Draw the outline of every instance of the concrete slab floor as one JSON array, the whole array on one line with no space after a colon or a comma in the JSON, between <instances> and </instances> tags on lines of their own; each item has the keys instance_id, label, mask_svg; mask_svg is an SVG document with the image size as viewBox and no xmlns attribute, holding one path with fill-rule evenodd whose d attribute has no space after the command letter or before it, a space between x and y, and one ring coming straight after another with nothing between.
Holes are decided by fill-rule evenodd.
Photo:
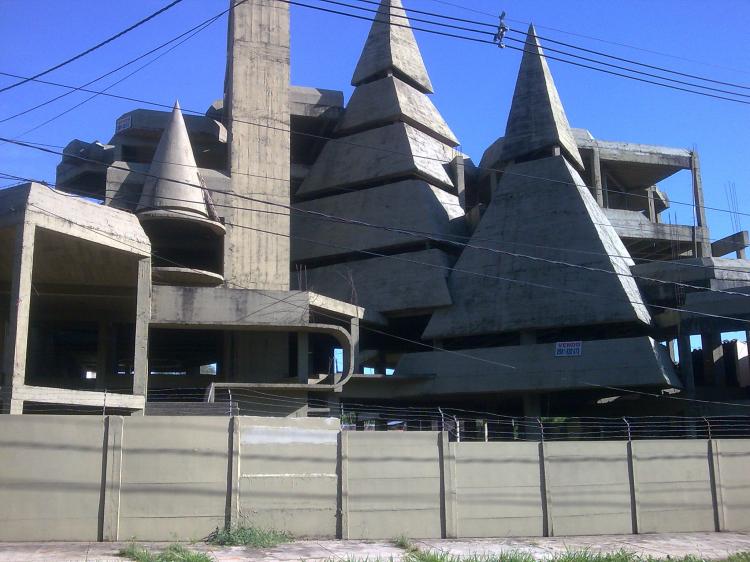
<instances>
[{"instance_id":1,"label":"concrete slab floor","mask_svg":"<svg viewBox=\"0 0 750 562\"><path fill-rule=\"evenodd\" d=\"M691 533L687 534L662 534L627 536L615 536L494 539L436 540L413 540L419 550L443 553L458 557L474 555L496 555L513 552L527 552L539 560L547 560L568 551L615 552L623 550L656 558L680 558L687 555L693 555L708 560L720 560L736 552L750 551L750 533ZM217 562L255 562L368 560L374 562L378 560L398 562L403 559L404 551L385 541L322 541L304 540L269 549L251 549L243 547L215 547L203 544L187 545L191 550L209 553ZM129 543L74 543L51 542L47 543L0 543L0 562L112 562L125 560L116 554ZM155 552L165 547L170 543L138 543Z\"/></svg>"}]
</instances>

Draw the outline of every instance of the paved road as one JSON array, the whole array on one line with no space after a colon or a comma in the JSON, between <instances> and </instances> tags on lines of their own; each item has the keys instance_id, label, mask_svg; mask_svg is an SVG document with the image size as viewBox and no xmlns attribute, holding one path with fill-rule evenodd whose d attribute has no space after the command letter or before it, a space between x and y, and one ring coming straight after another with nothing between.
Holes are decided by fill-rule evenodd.
<instances>
[{"instance_id":1,"label":"paved road","mask_svg":"<svg viewBox=\"0 0 750 562\"><path fill-rule=\"evenodd\" d=\"M722 559L733 553L750 550L750 533L692 533L688 534L661 534L629 536L567 537L516 539L433 540L415 540L416 546L423 550L434 550L458 556L524 551L529 553L539 560L545 560L565 551L586 549L595 552L613 552L624 550L657 558L678 558L690 554L713 560ZM204 545L190 545L191 549L210 553L217 562L316 561L367 559L371 562L376 560L399 561L404 553L389 542L351 541L299 541L272 549L258 550L241 547L221 548ZM0 543L0 562L106 562L123 561L116 554L126 543ZM164 547L167 543L147 543L143 545L155 550Z\"/></svg>"}]
</instances>

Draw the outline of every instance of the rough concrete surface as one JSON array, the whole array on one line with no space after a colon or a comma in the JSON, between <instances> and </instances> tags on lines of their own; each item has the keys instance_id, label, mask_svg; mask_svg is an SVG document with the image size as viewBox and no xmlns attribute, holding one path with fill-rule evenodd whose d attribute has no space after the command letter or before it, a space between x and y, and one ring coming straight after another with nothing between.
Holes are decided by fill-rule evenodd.
<instances>
[{"instance_id":1,"label":"rough concrete surface","mask_svg":"<svg viewBox=\"0 0 750 562\"><path fill-rule=\"evenodd\" d=\"M622 550L657 558L679 558L690 554L712 560L722 559L733 553L750 550L750 535L738 533L693 533L626 536L571 537L520 539L436 540L413 541L418 548L463 557L475 554L494 555L513 552L527 552L539 560L546 560L568 551L615 552ZM351 560L396 561L403 559L404 551L387 542L341 541L299 541L271 549L253 549L242 547L215 547L204 545L188 545L190 549L209 553L217 562L304 561ZM124 560L116 554L129 543L0 543L0 562L106 562ZM143 545L155 550L166 547L168 543L148 543Z\"/></svg>"}]
</instances>

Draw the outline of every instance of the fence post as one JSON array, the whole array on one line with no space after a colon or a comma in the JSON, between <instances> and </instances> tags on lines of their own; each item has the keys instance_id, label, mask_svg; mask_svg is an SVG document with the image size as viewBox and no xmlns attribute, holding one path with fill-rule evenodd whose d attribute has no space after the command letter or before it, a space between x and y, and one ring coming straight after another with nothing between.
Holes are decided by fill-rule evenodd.
<instances>
[{"instance_id":1,"label":"fence post","mask_svg":"<svg viewBox=\"0 0 750 562\"><path fill-rule=\"evenodd\" d=\"M450 442L448 431L442 431L440 435L440 442L439 450L441 469L441 489L443 529L443 538L458 538L456 482L456 469L455 448L456 444Z\"/></svg>"},{"instance_id":2,"label":"fence post","mask_svg":"<svg viewBox=\"0 0 750 562\"><path fill-rule=\"evenodd\" d=\"M339 504L338 508L339 514L339 527L338 531L339 537L343 540L347 540L350 538L349 529L349 505L348 500L349 493L348 489L349 455L349 431L342 428L339 432Z\"/></svg>"},{"instance_id":3,"label":"fence post","mask_svg":"<svg viewBox=\"0 0 750 562\"><path fill-rule=\"evenodd\" d=\"M120 416L109 416L104 419L105 429L105 444L103 472L102 477L103 498L100 515L101 529L100 535L102 541L110 542L119 540L120 495L121 491L124 424L124 418Z\"/></svg>"},{"instance_id":4,"label":"fence post","mask_svg":"<svg viewBox=\"0 0 750 562\"><path fill-rule=\"evenodd\" d=\"M241 426L240 417L232 415L229 420L228 429L228 448L227 495L225 513L225 527L229 528L240 523L240 487L241 471L240 467L241 453Z\"/></svg>"},{"instance_id":5,"label":"fence post","mask_svg":"<svg viewBox=\"0 0 750 562\"><path fill-rule=\"evenodd\" d=\"M635 469L633 455L631 426L626 417L622 417L627 429L627 440L626 447L627 465L629 482L631 517L631 528L633 534L638 534L638 514L635 481Z\"/></svg>"}]
</instances>

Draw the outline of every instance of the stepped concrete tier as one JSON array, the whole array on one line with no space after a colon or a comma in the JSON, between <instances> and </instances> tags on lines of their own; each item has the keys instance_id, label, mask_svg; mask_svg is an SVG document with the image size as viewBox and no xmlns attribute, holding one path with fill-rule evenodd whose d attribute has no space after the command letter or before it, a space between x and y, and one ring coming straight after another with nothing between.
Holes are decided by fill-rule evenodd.
<instances>
[{"instance_id":1,"label":"stepped concrete tier","mask_svg":"<svg viewBox=\"0 0 750 562\"><path fill-rule=\"evenodd\" d=\"M419 49L400 0L382 0L376 15L352 79L352 86L358 86L390 74L395 75L425 93L431 93L433 89Z\"/></svg>"},{"instance_id":2,"label":"stepped concrete tier","mask_svg":"<svg viewBox=\"0 0 750 562\"><path fill-rule=\"evenodd\" d=\"M443 338L538 329L616 323L650 323L650 316L629 270L633 263L626 249L575 169L561 155L511 166L506 170L470 243L484 249L465 247L449 280L454 305L433 315L423 335L424 339ZM559 263L561 261L605 271L591 271ZM502 252L522 254L535 258L512 256Z\"/></svg>"},{"instance_id":3,"label":"stepped concrete tier","mask_svg":"<svg viewBox=\"0 0 750 562\"><path fill-rule=\"evenodd\" d=\"M447 193L421 180L409 180L363 190L299 203L292 215L292 237L301 241L293 245L292 262L309 264L336 256L354 255L359 259L369 257L357 251L391 249L395 247L422 246L433 237L452 239L457 234L463 234L462 225L456 220L463 216L463 211L456 196ZM333 220L324 215L375 225L371 227ZM404 229L428 234L406 234Z\"/></svg>"},{"instance_id":4,"label":"stepped concrete tier","mask_svg":"<svg viewBox=\"0 0 750 562\"><path fill-rule=\"evenodd\" d=\"M337 129L337 134L348 134L399 121L405 122L453 148L460 143L428 96L395 76L388 76L379 80L361 85L355 89L347 106L344 116Z\"/></svg>"},{"instance_id":5,"label":"stepped concrete tier","mask_svg":"<svg viewBox=\"0 0 750 562\"><path fill-rule=\"evenodd\" d=\"M136 211L141 220L171 217L184 219L208 219L209 215L205 192L197 167L184 119L178 103L175 103L169 124L162 134L144 184Z\"/></svg>"},{"instance_id":6,"label":"stepped concrete tier","mask_svg":"<svg viewBox=\"0 0 750 562\"><path fill-rule=\"evenodd\" d=\"M417 252L407 252L392 256L348 262L305 270L301 275L306 287L315 292L363 307L370 313L394 314L417 313L422 310L433 310L439 307L449 306L452 302L447 283L448 272L456 259L440 249L431 249Z\"/></svg>"},{"instance_id":7,"label":"stepped concrete tier","mask_svg":"<svg viewBox=\"0 0 750 562\"><path fill-rule=\"evenodd\" d=\"M425 179L432 184L452 193L456 193L456 189L445 168L459 152L406 123L395 123L379 128L370 130L328 142L297 193L298 197L308 198L323 195L337 190L381 184L416 176Z\"/></svg>"},{"instance_id":8,"label":"stepped concrete tier","mask_svg":"<svg viewBox=\"0 0 750 562\"><path fill-rule=\"evenodd\" d=\"M583 162L569 124L557 90L533 25L529 29L525 45L525 52L521 62L504 138L496 160L486 164L492 166L537 155L550 148L559 147L564 155L581 171L584 167Z\"/></svg>"}]
</instances>

